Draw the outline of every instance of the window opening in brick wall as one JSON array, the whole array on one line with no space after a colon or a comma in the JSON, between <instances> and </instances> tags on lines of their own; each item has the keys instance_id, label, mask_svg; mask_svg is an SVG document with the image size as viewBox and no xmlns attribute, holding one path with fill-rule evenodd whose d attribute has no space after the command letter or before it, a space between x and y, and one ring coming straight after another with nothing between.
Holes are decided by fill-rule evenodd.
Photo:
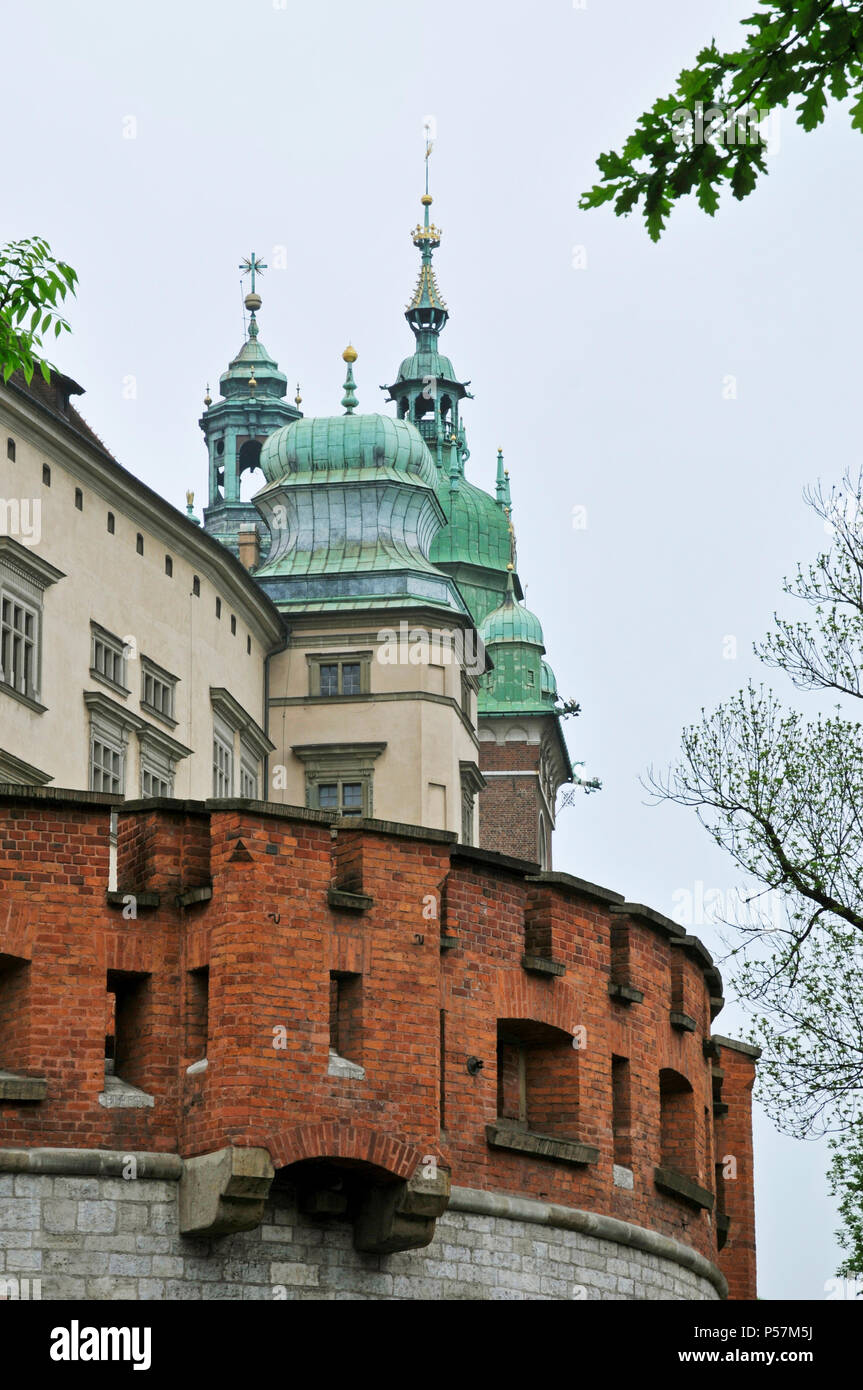
<instances>
[{"instance_id":1,"label":"window opening in brick wall","mask_svg":"<svg viewBox=\"0 0 863 1390\"><path fill-rule=\"evenodd\" d=\"M362 1060L362 1021L361 974L333 971L330 975L330 1048L338 1057L360 1064Z\"/></svg>"},{"instance_id":2,"label":"window opening in brick wall","mask_svg":"<svg viewBox=\"0 0 863 1390\"><path fill-rule=\"evenodd\" d=\"M662 1069L660 1073L661 1161L662 1165L681 1175L697 1180L696 1165L696 1137L695 1098L691 1084L685 1077L671 1069Z\"/></svg>"}]
</instances>

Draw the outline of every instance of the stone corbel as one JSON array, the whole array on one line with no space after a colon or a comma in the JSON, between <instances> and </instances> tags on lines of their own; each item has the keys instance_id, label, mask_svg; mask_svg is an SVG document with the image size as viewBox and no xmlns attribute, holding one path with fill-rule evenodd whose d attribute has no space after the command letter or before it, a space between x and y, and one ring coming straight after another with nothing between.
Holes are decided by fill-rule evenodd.
<instances>
[{"instance_id":1,"label":"stone corbel","mask_svg":"<svg viewBox=\"0 0 863 1390\"><path fill-rule=\"evenodd\" d=\"M222 1150L185 1160L179 1191L179 1218L181 1235L219 1236L252 1229L261 1223L265 1204L275 1172L268 1151L262 1148L228 1147Z\"/></svg>"},{"instance_id":2,"label":"stone corbel","mask_svg":"<svg viewBox=\"0 0 863 1390\"><path fill-rule=\"evenodd\" d=\"M450 1172L438 1166L434 1177L424 1177L421 1168L407 1181L370 1188L365 1194L356 1216L354 1227L354 1244L356 1249L365 1253L388 1254L425 1247L430 1244L434 1236L436 1219L447 1209L450 1196Z\"/></svg>"}]
</instances>

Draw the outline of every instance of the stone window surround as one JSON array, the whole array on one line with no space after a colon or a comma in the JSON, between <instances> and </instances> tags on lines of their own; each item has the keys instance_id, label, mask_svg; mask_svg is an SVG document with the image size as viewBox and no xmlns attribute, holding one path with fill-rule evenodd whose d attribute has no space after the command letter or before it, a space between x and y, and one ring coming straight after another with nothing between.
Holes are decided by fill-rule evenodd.
<instances>
[{"instance_id":1,"label":"stone window surround","mask_svg":"<svg viewBox=\"0 0 863 1390\"><path fill-rule=\"evenodd\" d=\"M463 840L463 843L474 843L476 836L476 797L487 785L486 779L474 762L461 760L459 764L462 807L462 831L464 835L465 819L468 813L468 797L470 801L471 836L470 840Z\"/></svg>"},{"instance_id":2,"label":"stone window surround","mask_svg":"<svg viewBox=\"0 0 863 1390\"><path fill-rule=\"evenodd\" d=\"M36 555L29 549L10 536L2 535L0 539L0 602L4 595L23 603L33 611L36 617L35 628L33 694L26 694L16 690L9 684L0 681L0 692L17 699L39 714L45 711L45 706L40 703L43 667L44 593L50 585L66 577L64 573Z\"/></svg>"},{"instance_id":3,"label":"stone window surround","mask_svg":"<svg viewBox=\"0 0 863 1390\"><path fill-rule=\"evenodd\" d=\"M235 795L236 774L238 769L255 774L259 791L262 779L261 764L276 747L253 718L224 687L210 687L210 696L213 713L214 747L217 736L232 751L231 786L227 794L231 796Z\"/></svg>"},{"instance_id":4,"label":"stone window surround","mask_svg":"<svg viewBox=\"0 0 863 1390\"><path fill-rule=\"evenodd\" d=\"M172 674L142 653L140 657L141 673L141 687L140 704L141 708L171 728L176 728L178 721L174 718L175 710L175 694L180 678ZM170 691L170 712L166 713L147 701L145 697L147 675L159 682Z\"/></svg>"},{"instance_id":5,"label":"stone window surround","mask_svg":"<svg viewBox=\"0 0 863 1390\"><path fill-rule=\"evenodd\" d=\"M129 732L136 732L139 745L139 761L141 773L145 769L165 778L167 771L173 780L176 762L192 754L191 750L127 709L111 700L100 692L84 691L84 700L90 715L88 770L88 783L91 779L93 737L109 746L114 746L122 757L122 781L121 794L125 795L125 766Z\"/></svg>"},{"instance_id":6,"label":"stone window surround","mask_svg":"<svg viewBox=\"0 0 863 1390\"><path fill-rule=\"evenodd\" d=\"M89 673L92 679L108 687L125 698L132 692L125 684L126 674L125 644L123 640L107 630L94 620L90 620L91 642L90 667ZM123 682L118 682L97 668L95 650L97 641L122 658Z\"/></svg>"},{"instance_id":7,"label":"stone window surround","mask_svg":"<svg viewBox=\"0 0 863 1390\"><path fill-rule=\"evenodd\" d=\"M217 798L221 796L232 797L234 792L234 769L235 765L234 730L214 712L213 723L213 796ZM224 787L220 786L221 779L227 783Z\"/></svg>"},{"instance_id":8,"label":"stone window surround","mask_svg":"<svg viewBox=\"0 0 863 1390\"><path fill-rule=\"evenodd\" d=\"M0 747L0 783L6 782L29 786L42 786L53 781L53 775L45 773L39 769L27 763L7 750Z\"/></svg>"},{"instance_id":9,"label":"stone window surround","mask_svg":"<svg viewBox=\"0 0 863 1390\"><path fill-rule=\"evenodd\" d=\"M324 782L359 782L363 788L363 804L361 816L365 818L373 818L373 787L374 773L373 764L386 749L387 743L358 743L293 746L291 752L305 764L306 802L310 809L317 809L313 804L317 787Z\"/></svg>"},{"instance_id":10,"label":"stone window surround","mask_svg":"<svg viewBox=\"0 0 863 1390\"><path fill-rule=\"evenodd\" d=\"M309 672L309 698L331 701L340 700L357 700L367 697L371 692L371 667L374 653L368 649L360 651L341 651L321 654L317 653L305 653ZM340 692L334 696L326 696L321 693L321 666L339 664L340 672L339 685L342 685L341 667L346 664L358 664L360 668L360 693L355 695L345 695Z\"/></svg>"}]
</instances>

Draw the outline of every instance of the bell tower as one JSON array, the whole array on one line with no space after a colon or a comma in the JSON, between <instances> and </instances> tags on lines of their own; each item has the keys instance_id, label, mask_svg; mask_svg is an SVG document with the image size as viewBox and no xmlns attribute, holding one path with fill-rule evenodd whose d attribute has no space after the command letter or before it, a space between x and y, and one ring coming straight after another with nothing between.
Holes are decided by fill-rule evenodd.
<instances>
[{"instance_id":1,"label":"bell tower","mask_svg":"<svg viewBox=\"0 0 863 1390\"><path fill-rule=\"evenodd\" d=\"M263 301L256 288L256 279L267 269L254 253L238 267L251 278L251 287L243 302L250 315L246 341L219 380L220 399L214 403L207 388L204 414L199 422L207 444L209 460L208 504L204 511L204 529L238 555L240 528L245 524L256 524L261 535L261 555L268 553L270 538L255 506L241 497L241 476L258 468L262 444L271 433L301 417L299 387L295 406L286 402L287 379L260 341L256 315Z\"/></svg>"}]
</instances>

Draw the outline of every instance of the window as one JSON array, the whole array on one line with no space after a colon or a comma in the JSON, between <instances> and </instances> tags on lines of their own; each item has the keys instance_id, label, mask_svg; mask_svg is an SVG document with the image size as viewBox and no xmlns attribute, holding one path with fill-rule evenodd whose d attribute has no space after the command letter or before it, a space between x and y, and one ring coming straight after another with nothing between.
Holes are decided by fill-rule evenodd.
<instances>
[{"instance_id":1,"label":"window","mask_svg":"<svg viewBox=\"0 0 863 1390\"><path fill-rule=\"evenodd\" d=\"M462 816L461 839L463 844L472 845L474 841L474 796L472 791L462 785Z\"/></svg>"},{"instance_id":2,"label":"window","mask_svg":"<svg viewBox=\"0 0 863 1390\"><path fill-rule=\"evenodd\" d=\"M0 603L0 679L20 694L35 700L37 685L37 654L38 611L20 599L4 594Z\"/></svg>"},{"instance_id":3,"label":"window","mask_svg":"<svg viewBox=\"0 0 863 1390\"><path fill-rule=\"evenodd\" d=\"M318 808L324 810L338 811L346 815L363 816L363 786L361 782L338 781L330 783L321 783L318 787Z\"/></svg>"},{"instance_id":4,"label":"window","mask_svg":"<svg viewBox=\"0 0 863 1390\"><path fill-rule=\"evenodd\" d=\"M105 1068L107 1073L141 1089L148 1090L152 1079L152 1067L159 1065L158 1050L155 1041L157 1035L151 1015L152 1003L151 976L142 973L114 970L108 970L106 982Z\"/></svg>"},{"instance_id":5,"label":"window","mask_svg":"<svg viewBox=\"0 0 863 1390\"><path fill-rule=\"evenodd\" d=\"M79 511L83 511L83 491L79 488L75 488L75 506Z\"/></svg>"},{"instance_id":6,"label":"window","mask_svg":"<svg viewBox=\"0 0 863 1390\"><path fill-rule=\"evenodd\" d=\"M241 739L240 750L240 796L245 799L257 800L259 796L259 761L254 751Z\"/></svg>"},{"instance_id":7,"label":"window","mask_svg":"<svg viewBox=\"0 0 863 1390\"><path fill-rule=\"evenodd\" d=\"M113 513L109 511L107 514L107 530L109 534L115 534L115 517Z\"/></svg>"},{"instance_id":8,"label":"window","mask_svg":"<svg viewBox=\"0 0 863 1390\"><path fill-rule=\"evenodd\" d=\"M85 691L83 697L90 716L89 751L89 789L125 796L127 742L129 731L141 728L143 724L138 717L103 693L96 691Z\"/></svg>"},{"instance_id":9,"label":"window","mask_svg":"<svg viewBox=\"0 0 863 1390\"><path fill-rule=\"evenodd\" d=\"M237 629L236 617L232 614L230 622L231 631L232 635L236 635Z\"/></svg>"},{"instance_id":10,"label":"window","mask_svg":"<svg viewBox=\"0 0 863 1390\"><path fill-rule=\"evenodd\" d=\"M221 604L221 600L218 596L216 599L216 615L217 619L221 619L221 610L222 606Z\"/></svg>"},{"instance_id":11,"label":"window","mask_svg":"<svg viewBox=\"0 0 863 1390\"><path fill-rule=\"evenodd\" d=\"M173 727L176 722L174 714L175 706L175 689L178 678L172 675L142 654L141 661L142 676L141 707Z\"/></svg>"},{"instance_id":12,"label":"window","mask_svg":"<svg viewBox=\"0 0 863 1390\"><path fill-rule=\"evenodd\" d=\"M16 458L16 445L14 439L10 438L7 438L7 459L10 461L15 462Z\"/></svg>"},{"instance_id":13,"label":"window","mask_svg":"<svg viewBox=\"0 0 863 1390\"><path fill-rule=\"evenodd\" d=\"M213 796L218 797L231 797L237 794L246 799L256 800L260 798L261 776L261 759L267 756L275 747L254 720L226 689L211 687L210 694L213 711ZM239 790L235 793L235 767L239 768L238 783Z\"/></svg>"},{"instance_id":14,"label":"window","mask_svg":"<svg viewBox=\"0 0 863 1390\"><path fill-rule=\"evenodd\" d=\"M43 464L42 469L42 481L44 486L51 487L51 472L50 468L47 464Z\"/></svg>"},{"instance_id":15,"label":"window","mask_svg":"<svg viewBox=\"0 0 863 1390\"><path fill-rule=\"evenodd\" d=\"M144 541L142 533L137 533L136 540L136 550L139 555L144 555Z\"/></svg>"},{"instance_id":16,"label":"window","mask_svg":"<svg viewBox=\"0 0 863 1390\"><path fill-rule=\"evenodd\" d=\"M142 784L141 791L142 797L171 797L173 793L172 780L166 778L142 765L142 773L141 778Z\"/></svg>"},{"instance_id":17,"label":"window","mask_svg":"<svg viewBox=\"0 0 863 1390\"><path fill-rule=\"evenodd\" d=\"M200 583L200 579L196 574L193 578L193 591L192 589L193 596L200 597L201 590Z\"/></svg>"},{"instance_id":18,"label":"window","mask_svg":"<svg viewBox=\"0 0 863 1390\"><path fill-rule=\"evenodd\" d=\"M446 1129L446 1010L440 1010L439 1025L439 1128L442 1134Z\"/></svg>"},{"instance_id":19,"label":"window","mask_svg":"<svg viewBox=\"0 0 863 1390\"><path fill-rule=\"evenodd\" d=\"M231 797L233 793L233 732L220 721L214 721L213 757L213 795L217 798Z\"/></svg>"},{"instance_id":20,"label":"window","mask_svg":"<svg viewBox=\"0 0 863 1390\"><path fill-rule=\"evenodd\" d=\"M630 1072L629 1058L613 1055L611 1060L612 1064L612 1118L613 1140L613 1161L615 1165L631 1168L632 1164L632 1118Z\"/></svg>"},{"instance_id":21,"label":"window","mask_svg":"<svg viewBox=\"0 0 863 1390\"><path fill-rule=\"evenodd\" d=\"M461 671L461 704L462 712L471 723L473 716L472 693L470 682L464 671Z\"/></svg>"},{"instance_id":22,"label":"window","mask_svg":"<svg viewBox=\"0 0 863 1390\"><path fill-rule=\"evenodd\" d=\"M475 763L460 761L461 809L461 840L463 844L472 845L476 843L476 821L475 812L476 796L487 784Z\"/></svg>"},{"instance_id":23,"label":"window","mask_svg":"<svg viewBox=\"0 0 863 1390\"><path fill-rule=\"evenodd\" d=\"M209 1000L209 967L205 966L188 971L187 1010L187 1055L192 1062L204 1060L207 1056Z\"/></svg>"},{"instance_id":24,"label":"window","mask_svg":"<svg viewBox=\"0 0 863 1390\"><path fill-rule=\"evenodd\" d=\"M165 557L165 572L168 577L173 577L173 561L171 556L166 554Z\"/></svg>"},{"instance_id":25,"label":"window","mask_svg":"<svg viewBox=\"0 0 863 1390\"><path fill-rule=\"evenodd\" d=\"M353 816L371 817L373 813L373 764L386 748L386 743L339 744L295 746L291 750L306 766L306 803L308 807Z\"/></svg>"},{"instance_id":26,"label":"window","mask_svg":"<svg viewBox=\"0 0 863 1390\"><path fill-rule=\"evenodd\" d=\"M671 1069L662 1069L659 1076L661 1139L661 1162L663 1167L696 1180L695 1098L691 1084L685 1077Z\"/></svg>"},{"instance_id":27,"label":"window","mask_svg":"<svg viewBox=\"0 0 863 1390\"><path fill-rule=\"evenodd\" d=\"M247 654L251 656L252 647L251 640L251 636L247 634L247 641L246 646Z\"/></svg>"},{"instance_id":28,"label":"window","mask_svg":"<svg viewBox=\"0 0 863 1390\"><path fill-rule=\"evenodd\" d=\"M556 1027L528 1019L500 1019L498 1023L497 1078L498 1118L511 1127L553 1137L576 1139L578 1132L579 1106L579 1058L573 1036Z\"/></svg>"},{"instance_id":29,"label":"window","mask_svg":"<svg viewBox=\"0 0 863 1390\"><path fill-rule=\"evenodd\" d=\"M6 535L0 535L0 691L13 695L41 712L43 708L39 702L42 683L41 654L44 592L47 587L64 577L63 573L34 554L33 550Z\"/></svg>"},{"instance_id":30,"label":"window","mask_svg":"<svg viewBox=\"0 0 863 1390\"><path fill-rule=\"evenodd\" d=\"M346 656L307 656L310 676L310 695L323 698L338 698L359 696L370 692L371 652Z\"/></svg>"},{"instance_id":31,"label":"window","mask_svg":"<svg viewBox=\"0 0 863 1390\"><path fill-rule=\"evenodd\" d=\"M125 696L129 693L126 687L126 666L124 654L125 648L123 641L91 621L91 650L90 673L93 678L104 682Z\"/></svg>"},{"instance_id":32,"label":"window","mask_svg":"<svg viewBox=\"0 0 863 1390\"><path fill-rule=\"evenodd\" d=\"M95 734L91 737L90 754L90 790L123 795L124 786L124 751L122 745L107 742L103 734Z\"/></svg>"},{"instance_id":33,"label":"window","mask_svg":"<svg viewBox=\"0 0 863 1390\"><path fill-rule=\"evenodd\" d=\"M178 761L188 756L191 750L176 741L160 729L139 721L138 736L139 745L141 796L173 798L175 794L174 785L175 772Z\"/></svg>"},{"instance_id":34,"label":"window","mask_svg":"<svg viewBox=\"0 0 863 1390\"><path fill-rule=\"evenodd\" d=\"M353 973L334 971L330 973L330 1050L339 1057L358 1063L362 1062L361 975Z\"/></svg>"}]
</instances>

